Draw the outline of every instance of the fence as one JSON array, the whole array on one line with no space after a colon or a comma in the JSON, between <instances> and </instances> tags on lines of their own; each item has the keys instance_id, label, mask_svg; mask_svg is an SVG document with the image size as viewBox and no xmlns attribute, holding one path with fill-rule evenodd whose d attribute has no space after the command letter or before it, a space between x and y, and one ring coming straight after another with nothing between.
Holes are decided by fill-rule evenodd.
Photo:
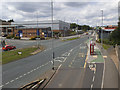
<instances>
[{"instance_id":1,"label":"fence","mask_svg":"<svg viewBox=\"0 0 120 90\"><path fill-rule=\"evenodd\" d=\"M120 46L116 45L115 48L116 54L118 58L118 80L119 90L120 90Z\"/></svg>"}]
</instances>

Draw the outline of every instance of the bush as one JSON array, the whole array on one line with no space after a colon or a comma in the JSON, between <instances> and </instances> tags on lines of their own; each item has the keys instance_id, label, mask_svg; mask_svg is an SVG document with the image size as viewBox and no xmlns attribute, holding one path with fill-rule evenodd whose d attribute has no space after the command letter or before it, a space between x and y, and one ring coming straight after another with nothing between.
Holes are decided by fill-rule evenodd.
<instances>
[{"instance_id":1,"label":"bush","mask_svg":"<svg viewBox=\"0 0 120 90\"><path fill-rule=\"evenodd\" d=\"M14 37L13 35L9 35L5 38L10 39Z\"/></svg>"},{"instance_id":2,"label":"bush","mask_svg":"<svg viewBox=\"0 0 120 90\"><path fill-rule=\"evenodd\" d=\"M36 40L36 37L31 37L30 40Z\"/></svg>"},{"instance_id":3,"label":"bush","mask_svg":"<svg viewBox=\"0 0 120 90\"><path fill-rule=\"evenodd\" d=\"M116 43L117 42L111 41L108 39L103 39L103 44L111 45L115 45ZM97 41L95 42L101 43L101 39L100 39Z\"/></svg>"},{"instance_id":4,"label":"bush","mask_svg":"<svg viewBox=\"0 0 120 90\"><path fill-rule=\"evenodd\" d=\"M13 38L15 39L20 39L22 38L17 36L15 37Z\"/></svg>"}]
</instances>

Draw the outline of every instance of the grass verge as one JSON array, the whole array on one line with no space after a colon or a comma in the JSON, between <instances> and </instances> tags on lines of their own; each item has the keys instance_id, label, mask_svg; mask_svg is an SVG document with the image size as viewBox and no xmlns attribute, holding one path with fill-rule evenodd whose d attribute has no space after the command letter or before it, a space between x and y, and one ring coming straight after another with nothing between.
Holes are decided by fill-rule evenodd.
<instances>
[{"instance_id":1,"label":"grass verge","mask_svg":"<svg viewBox=\"0 0 120 90\"><path fill-rule=\"evenodd\" d=\"M69 41L81 38L79 37L73 37L75 38L70 38L62 41Z\"/></svg>"},{"instance_id":2,"label":"grass verge","mask_svg":"<svg viewBox=\"0 0 120 90\"><path fill-rule=\"evenodd\" d=\"M110 46L105 44L101 45L103 46L103 48L107 50L109 47L110 49Z\"/></svg>"},{"instance_id":3,"label":"grass verge","mask_svg":"<svg viewBox=\"0 0 120 90\"><path fill-rule=\"evenodd\" d=\"M36 47L29 47L27 48L17 49L15 50L2 52L2 64L4 64L14 61L27 57L33 55L31 53L36 51L37 50L39 49ZM44 49L42 45L40 49L43 50L44 50ZM22 52L21 56L20 54L19 56L18 52Z\"/></svg>"}]
</instances>

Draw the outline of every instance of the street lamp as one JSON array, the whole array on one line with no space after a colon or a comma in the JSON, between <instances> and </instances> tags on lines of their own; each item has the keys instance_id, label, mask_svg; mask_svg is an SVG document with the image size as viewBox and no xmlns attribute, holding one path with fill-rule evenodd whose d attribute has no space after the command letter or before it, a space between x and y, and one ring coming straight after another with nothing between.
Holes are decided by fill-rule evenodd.
<instances>
[{"instance_id":1,"label":"street lamp","mask_svg":"<svg viewBox=\"0 0 120 90\"><path fill-rule=\"evenodd\" d=\"M102 49L103 41L103 31L101 27L101 47ZM102 28L103 26L103 10L101 10L102 16Z\"/></svg>"},{"instance_id":2,"label":"street lamp","mask_svg":"<svg viewBox=\"0 0 120 90\"><path fill-rule=\"evenodd\" d=\"M54 60L55 56L54 53L54 49L53 36L53 0L51 0L51 20L52 24L51 28L52 32L52 55L53 65L52 69L54 70Z\"/></svg>"}]
</instances>

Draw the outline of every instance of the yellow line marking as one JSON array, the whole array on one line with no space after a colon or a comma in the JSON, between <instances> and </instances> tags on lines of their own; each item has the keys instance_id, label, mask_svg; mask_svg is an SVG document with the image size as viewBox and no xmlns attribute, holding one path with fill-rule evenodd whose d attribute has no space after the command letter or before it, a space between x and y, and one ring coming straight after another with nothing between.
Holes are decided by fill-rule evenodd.
<instances>
[{"instance_id":1,"label":"yellow line marking","mask_svg":"<svg viewBox=\"0 0 120 90\"><path fill-rule=\"evenodd\" d=\"M86 68L86 62L85 60L84 68Z\"/></svg>"},{"instance_id":2,"label":"yellow line marking","mask_svg":"<svg viewBox=\"0 0 120 90\"><path fill-rule=\"evenodd\" d=\"M95 58L97 58L97 55L92 56Z\"/></svg>"},{"instance_id":3,"label":"yellow line marking","mask_svg":"<svg viewBox=\"0 0 120 90\"><path fill-rule=\"evenodd\" d=\"M85 69L86 67L86 66L88 58L88 52L90 51L87 51L87 54L84 66ZM88 50L89 50L89 49L88 48Z\"/></svg>"},{"instance_id":4,"label":"yellow line marking","mask_svg":"<svg viewBox=\"0 0 120 90\"><path fill-rule=\"evenodd\" d=\"M107 56L103 56L103 58L107 58Z\"/></svg>"}]
</instances>

